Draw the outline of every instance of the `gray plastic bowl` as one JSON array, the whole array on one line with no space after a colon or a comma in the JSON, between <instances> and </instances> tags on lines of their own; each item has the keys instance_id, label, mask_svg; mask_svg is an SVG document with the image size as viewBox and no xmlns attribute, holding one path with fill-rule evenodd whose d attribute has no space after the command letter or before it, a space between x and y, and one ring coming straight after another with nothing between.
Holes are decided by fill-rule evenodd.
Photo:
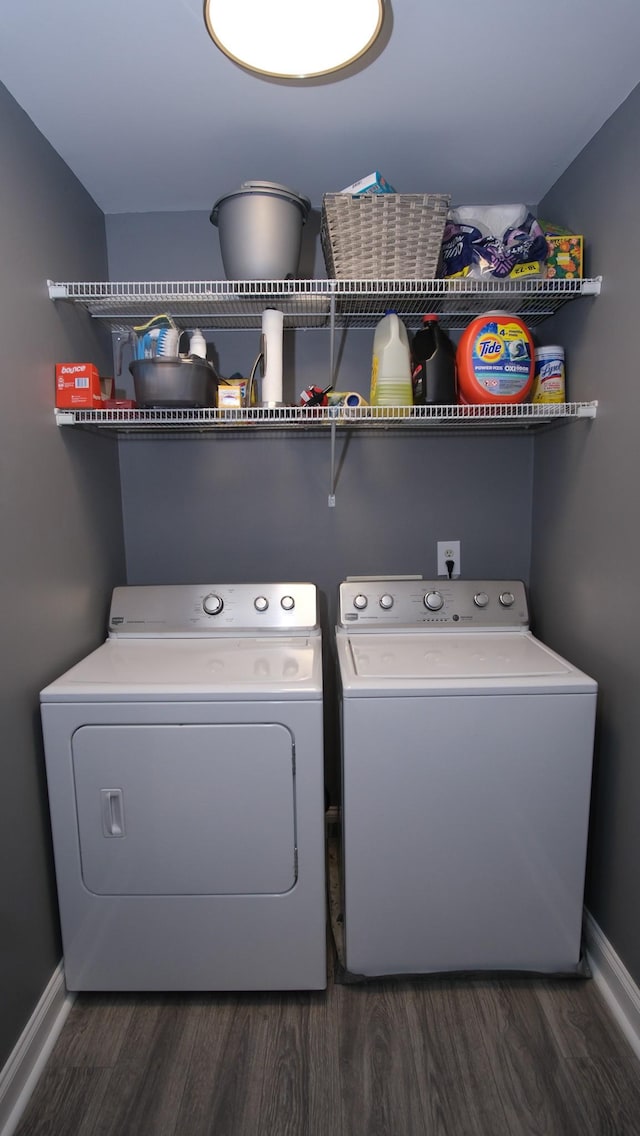
<instances>
[{"instance_id":1,"label":"gray plastic bowl","mask_svg":"<svg viewBox=\"0 0 640 1136\"><path fill-rule=\"evenodd\" d=\"M281 280L297 276L301 249L302 230L311 206L310 201L287 187L267 181L244 182L239 189L218 199L210 215L211 223L218 227L222 259L226 277L230 280Z\"/></svg>"},{"instance_id":2,"label":"gray plastic bowl","mask_svg":"<svg viewBox=\"0 0 640 1136\"><path fill-rule=\"evenodd\" d=\"M215 406L218 378L213 365L201 359L168 358L135 360L128 365L134 380L135 398L139 406L149 408L166 408L179 407L194 408Z\"/></svg>"}]
</instances>

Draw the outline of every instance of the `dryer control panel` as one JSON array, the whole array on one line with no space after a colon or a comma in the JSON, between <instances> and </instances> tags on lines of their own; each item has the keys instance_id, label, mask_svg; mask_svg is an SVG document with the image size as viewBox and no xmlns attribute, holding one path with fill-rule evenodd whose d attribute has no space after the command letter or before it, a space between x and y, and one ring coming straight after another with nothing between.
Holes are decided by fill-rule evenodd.
<instances>
[{"instance_id":1,"label":"dryer control panel","mask_svg":"<svg viewBox=\"0 0 640 1136\"><path fill-rule=\"evenodd\" d=\"M109 618L109 637L164 637L215 636L223 634L260 636L266 634L313 632L319 629L317 590L312 583L288 583L228 584L211 583L202 585L128 586L114 589Z\"/></svg>"},{"instance_id":2,"label":"dryer control panel","mask_svg":"<svg viewBox=\"0 0 640 1136\"><path fill-rule=\"evenodd\" d=\"M492 628L526 628L530 624L524 582L509 580L426 580L414 578L348 578L340 586L338 622L343 627L368 629L429 627L438 630L488 630Z\"/></svg>"}]
</instances>

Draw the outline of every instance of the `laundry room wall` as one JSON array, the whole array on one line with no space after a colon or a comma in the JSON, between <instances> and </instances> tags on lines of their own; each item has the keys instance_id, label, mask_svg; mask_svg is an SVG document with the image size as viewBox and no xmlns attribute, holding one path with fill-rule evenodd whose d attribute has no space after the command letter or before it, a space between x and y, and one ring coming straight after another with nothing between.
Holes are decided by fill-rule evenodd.
<instances>
[{"instance_id":1,"label":"laundry room wall","mask_svg":"<svg viewBox=\"0 0 640 1136\"><path fill-rule=\"evenodd\" d=\"M541 436L536 440L533 527L532 588L538 628L545 639L597 679L600 690L586 902L589 910L635 981L640 984L640 692L640 604L638 598L640 453L638 295L638 203L640 199L640 88L636 88L552 188L540 205L540 214L586 236L586 275L603 274L602 294L595 300L570 305L545 327L545 342L565 344L568 394L574 400L599 400L598 418Z\"/></svg>"},{"instance_id":2,"label":"laundry room wall","mask_svg":"<svg viewBox=\"0 0 640 1136\"><path fill-rule=\"evenodd\" d=\"M123 580L124 568L117 445L113 442L56 427L53 414L55 361L95 361L109 374L110 345L88 318L49 300L46 279L91 279L104 277L107 269L104 215L4 88L0 85L0 284L0 342L2 346L2 414L0 418L0 526L3 546L0 554L2 713L2 759L0 763L0 1070L4 1066L61 958L39 715L39 689L104 638L108 598L113 585Z\"/></svg>"},{"instance_id":3,"label":"laundry room wall","mask_svg":"<svg viewBox=\"0 0 640 1136\"><path fill-rule=\"evenodd\" d=\"M317 582L326 594L327 607L333 615L337 585L346 574L403 573L436 574L436 540L461 539L464 575L512 575L528 579L533 445L528 436L451 436L388 430L370 434L338 435L336 506L329 509L330 438L309 432L173 438L126 437L119 441L128 578L130 583L208 580L223 575L236 580L302 578ZM152 280L223 279L216 234L205 213L107 216L110 280ZM296 401L306 383L328 381L329 332L310 330L285 334L285 398ZM338 388L368 392L373 332L349 331L339 345ZM259 349L258 332L208 331L207 335L223 375L247 371ZM125 390L130 379L126 362L119 382Z\"/></svg>"},{"instance_id":4,"label":"laundry room wall","mask_svg":"<svg viewBox=\"0 0 640 1136\"><path fill-rule=\"evenodd\" d=\"M278 432L248 436L210 434L201 438L122 438L120 450L128 582L132 584L264 580L310 580L320 586L327 645L334 622L338 584L346 575L436 574L436 540L460 539L464 575L529 578L533 441L527 436L441 436L389 430L376 433L338 434L336 504L330 509L330 442L328 434ZM106 220L111 280L169 280L224 279L216 234L206 213L109 216ZM296 401L305 384L328 383L329 332L314 329L285 335L285 399ZM339 370L334 386L368 394L373 331L351 331L339 342ZM208 332L222 374L246 373L260 348L258 332ZM338 789L332 709L327 710L328 778L332 798ZM309 274L326 275L319 257L316 225L314 239L303 254ZM331 707L334 680L328 657L325 678Z\"/></svg>"}]
</instances>

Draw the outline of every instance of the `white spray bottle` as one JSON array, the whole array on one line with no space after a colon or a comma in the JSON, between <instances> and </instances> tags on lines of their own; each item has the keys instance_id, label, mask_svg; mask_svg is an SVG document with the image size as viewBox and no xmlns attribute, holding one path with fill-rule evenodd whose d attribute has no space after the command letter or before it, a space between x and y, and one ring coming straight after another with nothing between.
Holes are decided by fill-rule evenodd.
<instances>
[{"instance_id":1,"label":"white spray bottle","mask_svg":"<svg viewBox=\"0 0 640 1136\"><path fill-rule=\"evenodd\" d=\"M195 329L190 337L189 344L189 354L205 359L206 359L207 349L206 339L200 329Z\"/></svg>"}]
</instances>

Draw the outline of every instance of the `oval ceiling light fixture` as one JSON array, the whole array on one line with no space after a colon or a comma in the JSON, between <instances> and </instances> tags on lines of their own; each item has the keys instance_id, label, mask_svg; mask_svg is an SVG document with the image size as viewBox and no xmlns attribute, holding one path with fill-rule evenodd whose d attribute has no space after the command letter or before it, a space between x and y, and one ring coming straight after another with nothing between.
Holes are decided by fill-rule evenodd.
<instances>
[{"instance_id":1,"label":"oval ceiling light fixture","mask_svg":"<svg viewBox=\"0 0 640 1136\"><path fill-rule=\"evenodd\" d=\"M244 68L265 76L287 79L308 79L333 73L351 65L370 49L379 35L383 20L383 0L323 0L317 9L318 21L300 17L308 9L303 0L204 0L204 14L208 32L220 50L232 60Z\"/></svg>"}]
</instances>

